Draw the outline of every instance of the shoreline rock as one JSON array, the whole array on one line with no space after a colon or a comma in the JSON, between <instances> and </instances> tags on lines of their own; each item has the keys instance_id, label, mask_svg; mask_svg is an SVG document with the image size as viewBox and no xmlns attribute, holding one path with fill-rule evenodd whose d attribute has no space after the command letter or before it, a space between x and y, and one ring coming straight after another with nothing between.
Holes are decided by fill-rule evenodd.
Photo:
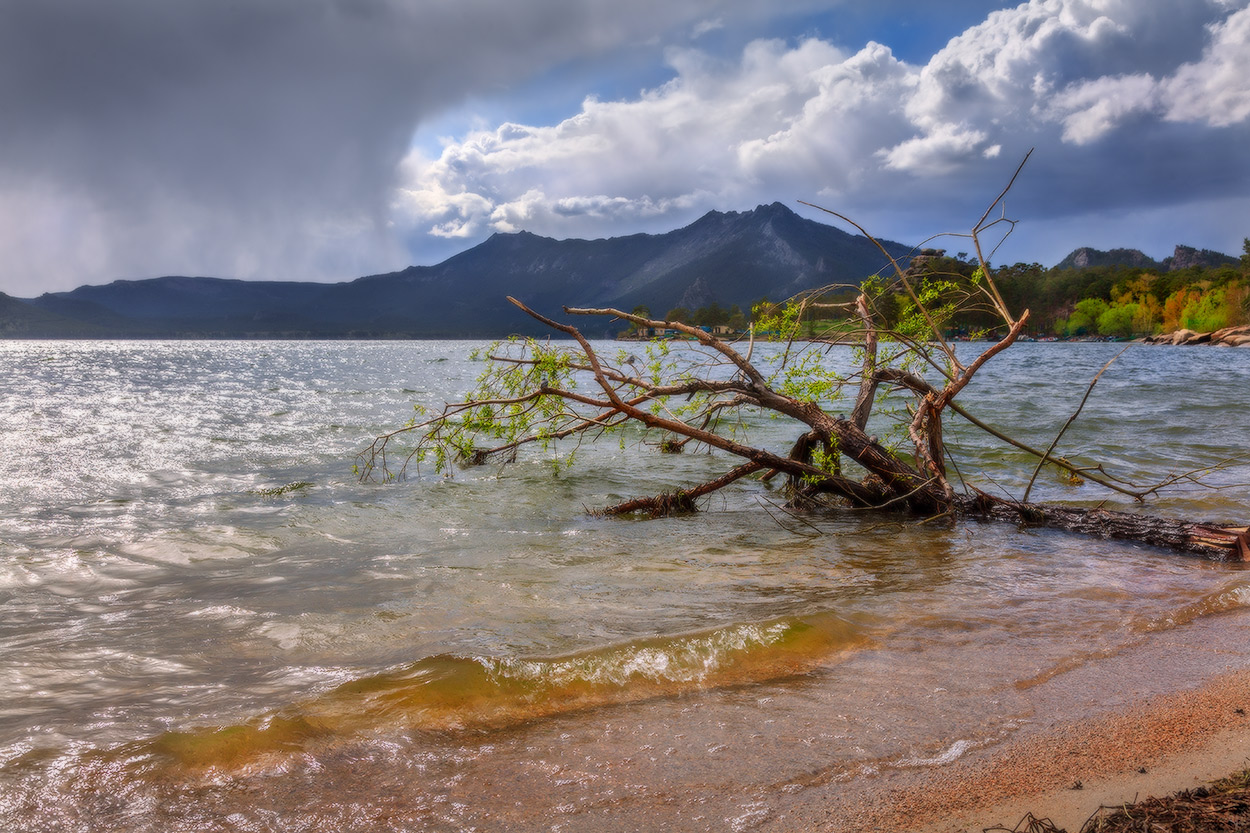
<instances>
[{"instance_id":1,"label":"shoreline rock","mask_svg":"<svg viewBox=\"0 0 1250 833\"><path fill-rule=\"evenodd\" d=\"M1181 329L1174 332L1143 338L1142 342L1148 344L1183 345L1210 344L1220 346L1241 347L1250 346L1250 324L1225 328L1211 332L1200 333L1187 329Z\"/></svg>"}]
</instances>

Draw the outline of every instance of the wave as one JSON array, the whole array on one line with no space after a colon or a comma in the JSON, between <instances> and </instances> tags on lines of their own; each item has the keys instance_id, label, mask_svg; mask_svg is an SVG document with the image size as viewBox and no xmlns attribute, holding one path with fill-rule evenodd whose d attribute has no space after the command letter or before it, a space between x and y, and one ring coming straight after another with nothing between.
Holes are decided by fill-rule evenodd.
<instances>
[{"instance_id":1,"label":"wave","mask_svg":"<svg viewBox=\"0 0 1250 833\"><path fill-rule=\"evenodd\" d=\"M1146 633L1169 630L1189 624L1205 616L1219 614L1241 609L1250 608L1250 584L1239 583L1205 595L1192 602L1164 615L1142 620L1135 624L1135 630Z\"/></svg>"},{"instance_id":2,"label":"wave","mask_svg":"<svg viewBox=\"0 0 1250 833\"><path fill-rule=\"evenodd\" d=\"M1015 682L1015 689L1023 691L1039 686L1061 675L1075 670L1091 663L1112 658L1127 649L1140 643L1140 638L1111 646L1078 652L1063 658L1033 675Z\"/></svg>"},{"instance_id":3,"label":"wave","mask_svg":"<svg viewBox=\"0 0 1250 833\"><path fill-rule=\"evenodd\" d=\"M956 741L949 747L943 751L931 757L924 757L916 756L902 759L894 763L894 768L918 768L943 766L954 762L965 755L969 751L978 746L973 740L961 739Z\"/></svg>"},{"instance_id":4,"label":"wave","mask_svg":"<svg viewBox=\"0 0 1250 833\"><path fill-rule=\"evenodd\" d=\"M1128 638L1113 645L1078 652L1061 660L1030 677L1016 682L1016 688L1022 690L1031 688L1092 662L1108 659L1140 644L1152 634L1184 627L1204 617L1250 608L1250 584L1239 583L1206 594L1173 610L1160 614L1139 617L1130 625Z\"/></svg>"},{"instance_id":5,"label":"wave","mask_svg":"<svg viewBox=\"0 0 1250 833\"><path fill-rule=\"evenodd\" d=\"M404 730L454 732L497 729L570 712L726 686L752 683L810 672L872 642L871 628L828 613L737 625L683 635L648 639L562 656L525 658L437 655L380 674L349 681L317 697L240 725L168 732L125 751L126 757L196 769L248 767L319 744L331 744L375 731Z\"/></svg>"}]
</instances>

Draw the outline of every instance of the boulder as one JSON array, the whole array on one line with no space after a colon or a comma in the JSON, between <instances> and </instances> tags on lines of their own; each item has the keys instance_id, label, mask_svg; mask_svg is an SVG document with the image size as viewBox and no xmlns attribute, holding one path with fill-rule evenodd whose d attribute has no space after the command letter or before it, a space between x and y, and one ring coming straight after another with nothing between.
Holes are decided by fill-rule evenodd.
<instances>
[{"instance_id":1,"label":"boulder","mask_svg":"<svg viewBox=\"0 0 1250 833\"><path fill-rule=\"evenodd\" d=\"M1250 343L1250 324L1223 328L1213 332L1206 332L1202 333L1187 329L1180 329L1174 332L1155 335L1140 340L1144 343L1155 344L1182 345L1213 344L1217 345L1242 346Z\"/></svg>"},{"instance_id":2,"label":"boulder","mask_svg":"<svg viewBox=\"0 0 1250 833\"><path fill-rule=\"evenodd\" d=\"M1212 333L1212 343L1221 343L1234 344L1238 338L1250 337L1250 325L1243 325L1223 328Z\"/></svg>"}]
</instances>

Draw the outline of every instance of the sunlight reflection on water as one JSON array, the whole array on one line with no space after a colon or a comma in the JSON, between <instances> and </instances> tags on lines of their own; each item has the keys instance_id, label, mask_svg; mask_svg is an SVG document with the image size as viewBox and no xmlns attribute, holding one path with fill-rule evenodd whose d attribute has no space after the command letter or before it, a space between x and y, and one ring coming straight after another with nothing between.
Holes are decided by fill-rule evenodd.
<instances>
[{"instance_id":1,"label":"sunlight reflection on water","mask_svg":"<svg viewBox=\"0 0 1250 833\"><path fill-rule=\"evenodd\" d=\"M356 483L350 463L374 434L407 420L414 400L432 403L463 392L478 372L465 343L0 342L0 608L0 811L32 831L41 812L53 813L66 830L255 829L344 826L383 830L387 818L409 829L549 828L552 818L570 818L577 829L609 829L613 812L682 829L730 829L732 820L765 821L791 792L916 762L933 762L999 741L1034 720L1034 690L1061 687L1080 671L1203 629L1215 617L1244 628L1250 603L1243 570L1116 543L1002 526L917 526L851 513L787 522L776 489L748 482L715 496L702 514L650 522L589 518L583 508L694 482L724 470L725 461L699 453L662 457L644 446L583 448L581 466L556 478L540 461L471 471L449 481L423 471L390 486ZM602 698L577 680L566 707L518 708L512 717L449 733L446 725L353 714L352 720L272 734L265 778L225 771L204 779L118 758L169 732L209 736L293 713L305 721L338 692L449 656L556 673L562 658L615 650L653 669L677 660L659 646L692 633L735 633L769 622L813 621L871 622L872 639L774 663L765 645L756 659L726 664L712 685L680 673L662 687ZM1245 451L1250 350L1131 348L1103 379L1061 448L1069 456L1103 448L1130 477L1203 468ZM986 368L964 400L971 412L1039 446L1048 445L1116 345L1020 345ZM1028 459L953 422L949 439L965 453L964 476L1017 495L1033 471ZM1165 495L1157 511L1224 521L1250 517L1245 490ZM1036 499L1087 502L1105 497L1042 470ZM1179 661L1151 685L1177 684L1197 668ZM477 684L451 677L453 701L471 701ZM768 422L755 429L783 449L793 439ZM1245 465L1214 476L1227 484L1250 480ZM1219 379L1195 397L1194 380Z\"/></svg>"}]
</instances>

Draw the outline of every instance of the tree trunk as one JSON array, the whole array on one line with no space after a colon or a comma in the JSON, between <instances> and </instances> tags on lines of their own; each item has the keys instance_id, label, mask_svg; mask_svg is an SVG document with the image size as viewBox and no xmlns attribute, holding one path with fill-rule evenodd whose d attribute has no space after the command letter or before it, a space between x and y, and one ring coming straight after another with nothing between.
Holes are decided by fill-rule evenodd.
<instances>
[{"instance_id":1,"label":"tree trunk","mask_svg":"<svg viewBox=\"0 0 1250 833\"><path fill-rule=\"evenodd\" d=\"M1245 562L1250 560L1250 528L1218 523L1200 523L1176 519L1107 510L1029 503L1013 503L980 494L958 499L958 509L963 515L991 520L1006 521L1028 526L1059 529L1096 537L1133 541L1147 545L1202 555L1220 560Z\"/></svg>"}]
</instances>

